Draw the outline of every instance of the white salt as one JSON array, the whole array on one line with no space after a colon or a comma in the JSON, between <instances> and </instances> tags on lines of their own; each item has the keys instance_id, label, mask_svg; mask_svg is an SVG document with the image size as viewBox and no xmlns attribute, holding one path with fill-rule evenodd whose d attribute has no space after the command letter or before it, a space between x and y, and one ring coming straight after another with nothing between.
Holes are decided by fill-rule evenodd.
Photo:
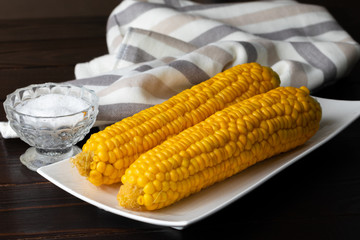
<instances>
[{"instance_id":1,"label":"white salt","mask_svg":"<svg viewBox=\"0 0 360 240\"><path fill-rule=\"evenodd\" d=\"M81 99L72 96L68 96L59 94L46 94L48 95L43 95L37 98L31 99L17 106L16 109L19 113L25 114L38 117L55 117L74 114L84 110L90 106L87 102Z\"/></svg>"}]
</instances>

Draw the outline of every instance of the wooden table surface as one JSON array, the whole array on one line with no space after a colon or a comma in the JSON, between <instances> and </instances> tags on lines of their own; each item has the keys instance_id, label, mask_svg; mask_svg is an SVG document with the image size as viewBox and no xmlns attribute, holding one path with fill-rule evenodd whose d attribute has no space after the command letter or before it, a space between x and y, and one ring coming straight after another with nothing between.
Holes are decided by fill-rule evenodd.
<instances>
[{"instance_id":1,"label":"wooden table surface","mask_svg":"<svg viewBox=\"0 0 360 240\"><path fill-rule=\"evenodd\" d=\"M35 172L29 170L20 163L19 157L29 146L18 139L0 139L0 239L186 239L207 239L212 236L225 239L360 239L360 118L330 141L277 175L253 191L221 211L181 231L169 228L139 222L109 213L76 198L52 184ZM48 19L0 20L0 101L4 101L5 95L20 87L35 83L67 81L74 78L73 70L76 63L85 62L95 57L106 54L105 35L106 17L77 17ZM350 74L333 85L314 93L315 96L348 100L360 100L359 62ZM357 9L351 6L351 1L311 1L326 6L343 27L359 42L360 21ZM0 107L0 122L5 120L4 110Z\"/></svg>"}]
</instances>

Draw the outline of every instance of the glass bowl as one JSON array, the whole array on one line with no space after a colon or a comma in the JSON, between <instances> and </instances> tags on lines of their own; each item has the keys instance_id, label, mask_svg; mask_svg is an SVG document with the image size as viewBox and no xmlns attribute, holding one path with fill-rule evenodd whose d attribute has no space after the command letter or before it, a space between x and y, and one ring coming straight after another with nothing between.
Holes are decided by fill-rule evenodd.
<instances>
[{"instance_id":1,"label":"glass bowl","mask_svg":"<svg viewBox=\"0 0 360 240\"><path fill-rule=\"evenodd\" d=\"M40 167L72 157L81 151L75 144L83 139L95 122L98 111L98 98L92 90L68 84L47 83L43 84L36 84L23 88L19 89L8 95L4 103L5 112L10 125L21 139L31 146L20 158L21 162L30 169L35 171Z\"/></svg>"}]
</instances>

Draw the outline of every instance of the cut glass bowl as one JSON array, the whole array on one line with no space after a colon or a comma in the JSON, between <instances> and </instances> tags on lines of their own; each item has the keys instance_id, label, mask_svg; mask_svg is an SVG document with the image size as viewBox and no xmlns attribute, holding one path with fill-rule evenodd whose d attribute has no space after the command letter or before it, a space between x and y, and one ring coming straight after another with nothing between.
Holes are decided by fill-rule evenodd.
<instances>
[{"instance_id":1,"label":"cut glass bowl","mask_svg":"<svg viewBox=\"0 0 360 240\"><path fill-rule=\"evenodd\" d=\"M94 91L85 88L68 84L47 83L43 84L36 84L23 88L19 89L8 95L4 104L6 115L10 125L21 139L31 146L20 158L21 162L30 169L35 171L40 167L72 157L81 151L75 144L82 140L90 130L94 124L98 113L98 98ZM65 105L69 106L70 112L61 110L55 112ZM35 100L38 105L34 104ZM51 113L51 109L55 111ZM64 99L64 101L58 99Z\"/></svg>"}]
</instances>

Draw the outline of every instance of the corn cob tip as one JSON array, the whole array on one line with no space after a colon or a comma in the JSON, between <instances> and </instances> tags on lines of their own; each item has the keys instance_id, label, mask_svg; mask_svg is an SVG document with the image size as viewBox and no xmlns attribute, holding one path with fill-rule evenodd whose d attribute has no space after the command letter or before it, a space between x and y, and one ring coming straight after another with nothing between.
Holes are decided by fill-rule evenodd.
<instances>
[{"instance_id":1,"label":"corn cob tip","mask_svg":"<svg viewBox=\"0 0 360 240\"><path fill-rule=\"evenodd\" d=\"M304 91L306 94L306 95L310 95L310 90L305 86L301 86L300 89Z\"/></svg>"},{"instance_id":2,"label":"corn cob tip","mask_svg":"<svg viewBox=\"0 0 360 240\"><path fill-rule=\"evenodd\" d=\"M275 86L280 86L281 82L280 76L279 76L277 72L272 69L271 67L263 66L264 71L263 72L264 75L266 73L266 69L269 73L268 76L264 76L264 79L269 78L274 82L271 83Z\"/></svg>"},{"instance_id":3,"label":"corn cob tip","mask_svg":"<svg viewBox=\"0 0 360 240\"><path fill-rule=\"evenodd\" d=\"M83 151L79 153L72 158L70 160L74 167L75 166L78 170L79 174L82 176L88 177L90 172L90 163L92 162L93 154L94 156L93 152L85 151Z\"/></svg>"},{"instance_id":4,"label":"corn cob tip","mask_svg":"<svg viewBox=\"0 0 360 240\"><path fill-rule=\"evenodd\" d=\"M137 201L139 196L143 194L143 190L137 186L132 184L128 184L126 183L121 186L117 196L117 199L121 207L122 206L126 206L127 209L138 211L142 211L146 210L143 206L139 205Z\"/></svg>"}]
</instances>

